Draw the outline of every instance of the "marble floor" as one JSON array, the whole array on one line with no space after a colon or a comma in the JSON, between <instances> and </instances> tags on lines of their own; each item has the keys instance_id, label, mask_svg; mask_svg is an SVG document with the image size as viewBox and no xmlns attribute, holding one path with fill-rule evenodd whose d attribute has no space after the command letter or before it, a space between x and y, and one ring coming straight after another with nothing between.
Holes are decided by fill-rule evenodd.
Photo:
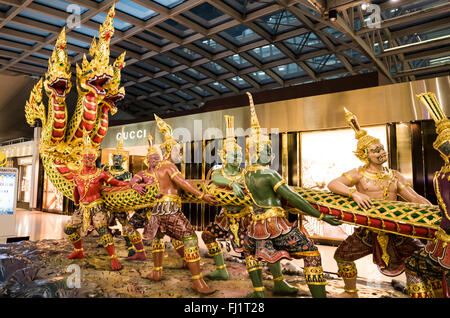
<instances>
[{"instance_id":1,"label":"marble floor","mask_svg":"<svg viewBox=\"0 0 450 318\"><path fill-rule=\"evenodd\" d=\"M34 241L46 239L60 239L64 238L64 234L63 229L65 225L69 220L71 216L43 212L39 211L31 211L23 209L16 209L16 236L23 237L28 235L30 240Z\"/></svg>"},{"instance_id":2,"label":"marble floor","mask_svg":"<svg viewBox=\"0 0 450 318\"><path fill-rule=\"evenodd\" d=\"M29 236L32 241L47 239L61 239L65 237L63 230L64 226L69 220L70 216L56 214L37 211L30 211L22 209L17 209L16 216L16 236ZM382 275L378 270L376 265L372 261L372 256L368 256L356 261L359 276L373 282L374 285L380 281L390 282L393 278ZM332 246L318 245L319 251L321 252L324 271L333 273L337 273L337 265L332 256L337 248ZM406 282L405 273L395 278L395 279ZM200 248L206 248L201 238L199 241ZM303 262L298 260L293 261L303 268ZM200 231L197 236L201 237Z\"/></svg>"}]
</instances>

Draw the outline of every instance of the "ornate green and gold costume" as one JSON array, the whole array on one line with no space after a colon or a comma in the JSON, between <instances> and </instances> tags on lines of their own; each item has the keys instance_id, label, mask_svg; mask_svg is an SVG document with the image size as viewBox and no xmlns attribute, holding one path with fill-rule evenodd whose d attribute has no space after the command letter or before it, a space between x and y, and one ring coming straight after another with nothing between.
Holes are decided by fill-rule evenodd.
<instances>
[{"instance_id":1,"label":"ornate green and gold costume","mask_svg":"<svg viewBox=\"0 0 450 318\"><path fill-rule=\"evenodd\" d=\"M442 218L439 229L434 240L428 242L426 246L412 255L406 262L406 273L409 296L412 298L450 298L450 199L450 123L443 111L436 97L433 93L426 93L418 96L430 112L436 124L437 139L432 145L440 154L444 161L444 166L434 174L434 188L442 214Z\"/></svg>"},{"instance_id":2,"label":"ornate green and gold costume","mask_svg":"<svg viewBox=\"0 0 450 318\"><path fill-rule=\"evenodd\" d=\"M128 221L128 211L113 211L109 213L108 225L114 225L116 221L119 221L122 226L122 235L125 241L126 246L128 250L128 257L132 256L137 252L133 245L138 238L140 238L140 234L136 230ZM116 179L121 181L125 181L129 182L132 178L132 174L127 170L123 168L123 163L127 161L128 159L127 155L123 147L123 135L124 129L122 129L121 137L115 150L112 154L113 158L113 165L104 165L103 170L107 172L111 175ZM133 242L129 239L133 238Z\"/></svg>"},{"instance_id":3,"label":"ornate green and gold costume","mask_svg":"<svg viewBox=\"0 0 450 318\"><path fill-rule=\"evenodd\" d=\"M276 171L272 170L268 167L272 160L272 154L271 143L267 135L262 135L251 96L248 92L250 99L251 124L250 147L250 162L253 164L244 170L244 184L246 192L250 197L253 207L250 224L247 230L244 247L248 260L263 260L271 264L276 263L282 259L303 258L305 263L304 273L306 281L313 297L326 297L325 288L326 281L323 276L320 254L313 242L294 224L289 223L286 216L286 211L281 204L281 198L285 199L293 206L312 216L322 219L333 225L341 224L335 217L328 215L323 215L292 190ZM264 297L264 288L260 272L255 264L249 270L250 277L255 291L251 296Z\"/></svg>"}]
</instances>

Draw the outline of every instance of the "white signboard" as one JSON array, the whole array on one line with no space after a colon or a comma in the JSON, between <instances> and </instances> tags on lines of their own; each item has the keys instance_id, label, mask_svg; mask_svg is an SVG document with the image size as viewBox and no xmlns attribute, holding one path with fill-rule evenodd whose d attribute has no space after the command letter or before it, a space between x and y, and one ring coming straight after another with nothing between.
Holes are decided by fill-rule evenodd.
<instances>
[{"instance_id":1,"label":"white signboard","mask_svg":"<svg viewBox=\"0 0 450 318\"><path fill-rule=\"evenodd\" d=\"M16 214L17 191L18 181L18 170L15 168L0 168L0 237L11 236L15 234Z\"/></svg>"}]
</instances>

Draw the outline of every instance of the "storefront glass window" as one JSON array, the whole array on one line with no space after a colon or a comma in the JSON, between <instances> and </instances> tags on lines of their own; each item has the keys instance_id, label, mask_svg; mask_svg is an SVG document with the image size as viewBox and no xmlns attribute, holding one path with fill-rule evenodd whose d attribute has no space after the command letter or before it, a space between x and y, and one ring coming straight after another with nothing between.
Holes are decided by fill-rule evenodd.
<instances>
[{"instance_id":1,"label":"storefront glass window","mask_svg":"<svg viewBox=\"0 0 450 318\"><path fill-rule=\"evenodd\" d=\"M30 165L26 165L24 166L19 166L20 176L21 176L20 183L20 188L19 201L24 202L30 202L31 190L31 174L32 166Z\"/></svg>"},{"instance_id":2,"label":"storefront glass window","mask_svg":"<svg viewBox=\"0 0 450 318\"><path fill-rule=\"evenodd\" d=\"M44 178L43 201L43 210L45 210L51 212L59 212L59 213L63 212L63 201L64 199L63 194L56 189L48 178L47 174L44 174Z\"/></svg>"}]
</instances>

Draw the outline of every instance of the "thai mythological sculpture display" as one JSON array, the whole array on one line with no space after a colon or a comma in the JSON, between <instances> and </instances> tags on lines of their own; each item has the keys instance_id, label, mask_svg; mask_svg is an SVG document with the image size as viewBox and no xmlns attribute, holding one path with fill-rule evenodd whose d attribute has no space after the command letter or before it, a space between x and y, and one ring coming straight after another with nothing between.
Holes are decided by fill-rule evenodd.
<instances>
[{"instance_id":1,"label":"thai mythological sculpture display","mask_svg":"<svg viewBox=\"0 0 450 318\"><path fill-rule=\"evenodd\" d=\"M81 67L77 65L76 80L78 99L74 114L69 122L67 116L67 107L65 103L65 99L71 87L71 81L70 64L68 59L66 38L64 28L59 36L50 59L47 74L35 86L25 107L26 121L33 126L38 118L42 123L42 134L40 142L40 151L45 171L53 185L65 196L72 200L74 187L72 170L80 170L81 156L73 151L82 140L84 131L89 134L92 146L98 150L101 142L107 131L108 125L108 110L113 114L117 111L115 103L124 97L124 89L120 87L120 71L125 65L124 54L118 57L113 66L109 65L110 55L109 46L111 38L114 34L113 21L115 13L114 6L109 10L106 20L100 27L98 41L94 38L90 48L91 62L84 55ZM43 86L49 98L48 113L46 115L46 108L42 102L42 90Z\"/></svg>"},{"instance_id":2,"label":"thai mythological sculpture display","mask_svg":"<svg viewBox=\"0 0 450 318\"><path fill-rule=\"evenodd\" d=\"M405 201L431 205L429 201L415 192L407 181L399 172L383 167L387 160L387 153L379 139L368 135L366 131L360 128L355 115L344 108L347 122L353 129L358 140L355 154L365 165L343 173L341 177L336 178L329 183L328 187L332 192L350 197L356 202L361 209L369 209L372 205L371 199L382 199L386 201L397 201L397 197L401 196ZM345 285L343 297L357 297L356 279L357 275L357 269L354 261L367 255L373 254L373 260L383 274L390 276L396 276L402 273L404 269L404 261L415 251L424 246L418 239L390 234L380 231L359 227L336 250L334 257L338 265L338 274L343 278Z\"/></svg>"},{"instance_id":3,"label":"thai mythological sculpture display","mask_svg":"<svg viewBox=\"0 0 450 318\"><path fill-rule=\"evenodd\" d=\"M231 242L236 251L245 250L247 267L254 287L253 296L264 297L261 275L261 260L267 261L274 277L275 291L284 294L296 293L296 289L284 283L279 261L284 258L305 258L305 275L313 297L325 297L325 290L320 255L312 242L296 226L287 221L285 208L281 203L281 199L287 200L289 205L333 225L343 222L362 226L371 230L357 230L361 233L377 233L372 239L373 246L377 246L381 269L396 274L403 268L390 253L390 246L414 240L403 238L408 236L440 242L446 242L444 233L447 225L445 191L437 190L441 195L440 207L396 201L397 194L412 202L430 203L418 196L396 171L374 169L370 166L349 172L339 180L344 188L337 194L288 186L277 173L268 167L272 159L271 146L267 136L261 133L254 106L250 94L252 123L250 140L252 152L251 165L244 170L240 169L240 153L232 134L231 120L228 116L229 134L224 147L225 167L212 175L212 180L190 181L184 179L174 164L179 158L179 146L172 136L171 128L159 117L155 116L159 129L164 134L163 155L151 144L147 158L148 170L138 173L131 181L131 187L126 181L132 176L120 169L119 153L116 153L114 166L102 171L94 166L101 143L107 132L109 116L117 111L116 102L124 98L125 90L120 85L121 71L125 64L125 52L110 65L110 42L114 33L113 20L115 13L113 5L99 31L98 40L94 37L89 51L91 60L84 56L81 65L76 65L76 85L78 97L74 115L69 120L65 99L71 88L71 77L65 30L58 37L44 77L36 83L25 106L26 121L32 126L39 119L42 123L40 152L45 172L56 189L79 206L70 223L65 230L76 249L71 258L84 258L79 229L93 222L111 256L112 269L120 269L107 226L106 211L119 218L126 234L137 251L134 255L129 254L129 260L142 260L146 258L141 236L135 229L144 225L150 237L154 237L153 246L154 267L149 279L160 280L162 275L163 235L167 234L192 274L192 288L200 293L207 294L213 292L203 280L200 268L197 238L192 226L181 212L181 202L218 204L224 207L216 221L204 234L210 253L215 258L216 270L207 277L214 279L229 279L216 239L215 229L221 228L231 236ZM382 148L372 149L375 143L368 143L363 150L367 148L367 160L383 162ZM446 250L444 244L433 243L436 249L431 255L437 255ZM47 108L42 101L43 88L49 99ZM130 222L126 222L127 211L136 211ZM438 189L446 189L446 183L435 182ZM371 139L359 130L359 140ZM351 263L348 272L342 275L354 275ZM357 189L350 192L349 185L357 185ZM365 180L371 180L371 190ZM445 145L440 151L446 152Z\"/></svg>"},{"instance_id":4,"label":"thai mythological sculpture display","mask_svg":"<svg viewBox=\"0 0 450 318\"><path fill-rule=\"evenodd\" d=\"M68 120L65 98L71 87L70 65L67 54L67 46L64 28L59 36L53 51L45 77L36 84L25 107L27 122L33 126L38 118L43 124L40 149L44 169L53 185L66 197L73 201L73 175L70 170L80 169L81 158L72 151L76 142L82 138L83 129L89 133L92 145L98 149L108 129L108 111L112 116L117 110L115 103L124 97L124 89L120 85L120 73L125 64L125 53L121 54L112 65L109 65L109 42L114 33L113 23L114 5L109 12L104 23L100 28L98 41L94 38L90 48L91 62L84 56L81 66L77 65L76 80L78 99L74 115ZM374 199L372 207L367 210L354 207L352 199L316 190L310 190L295 187L291 188L324 214L333 214L346 223L369 226L381 230L428 239L432 239L439 227L440 215L438 207L426 208L422 205L399 202L390 202ZM120 190L106 187L101 194L108 211L128 211L145 208L150 208L155 204L157 193L156 184L146 186L146 194L141 196L132 189ZM221 205L229 205L230 199L235 205L250 206L250 199L247 195L243 200L225 189L219 189L216 197ZM185 202L198 203L206 203L186 192L179 193ZM197 181L193 183L198 188L207 190L212 187L212 182ZM42 91L43 87L49 97L49 103L47 109L42 102ZM395 214L385 209L386 203L394 208Z\"/></svg>"},{"instance_id":5,"label":"thai mythological sculpture display","mask_svg":"<svg viewBox=\"0 0 450 318\"><path fill-rule=\"evenodd\" d=\"M449 248L450 238L450 151L450 122L444 113L434 93L426 93L418 96L422 102L428 109L436 125L436 131L438 135L433 146L440 154L444 161L444 166L434 175L434 187L439 206L442 212L442 217L439 229L434 240L428 242L426 246L420 250L415 252L406 262L406 272L409 295L412 298L428 298L441 297L450 298L450 252Z\"/></svg>"},{"instance_id":6,"label":"thai mythological sculpture display","mask_svg":"<svg viewBox=\"0 0 450 318\"><path fill-rule=\"evenodd\" d=\"M45 78L36 84L25 107L26 120L32 126L37 119L41 120L43 128L40 144L40 150L45 170L55 187L79 206L64 230L75 247L75 252L68 258L83 258L84 254L81 246L80 227L86 230L91 222L100 235L104 246L111 257L111 264L113 271L121 268L114 251L114 245L107 226L107 216L101 193L102 183L129 188L127 183L113 178L110 174L95 167L95 162L101 142L107 132L108 124L108 111L115 113L117 109L114 103L124 97L124 89L120 87L120 71L124 65L124 53L116 60L113 66L109 65L109 43L114 33L113 20L114 14L114 4L109 11L105 22L100 26L98 43L94 37L90 48L91 62L83 55L82 66L77 65L77 81L78 99L74 115L68 124L65 98L71 87L70 64L68 60L65 28L61 33L56 42ZM42 101L42 86L49 97L48 115ZM134 193L144 194L144 188L135 188Z\"/></svg>"}]
</instances>

